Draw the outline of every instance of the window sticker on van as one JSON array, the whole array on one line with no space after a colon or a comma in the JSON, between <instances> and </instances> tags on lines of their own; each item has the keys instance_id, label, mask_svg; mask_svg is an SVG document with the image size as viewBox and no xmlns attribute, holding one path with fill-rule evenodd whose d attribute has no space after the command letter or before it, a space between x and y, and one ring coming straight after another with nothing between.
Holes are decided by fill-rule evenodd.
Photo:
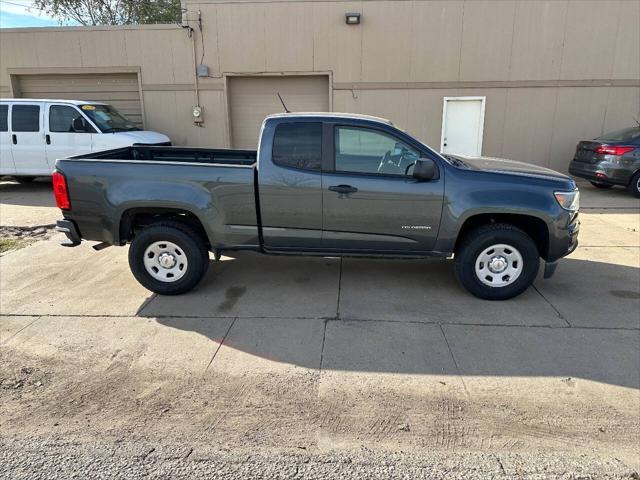
<instances>
[{"instance_id":1,"label":"window sticker on van","mask_svg":"<svg viewBox=\"0 0 640 480\"><path fill-rule=\"evenodd\" d=\"M94 110L97 108L93 105L83 105L81 106L82 110Z\"/></svg>"}]
</instances>

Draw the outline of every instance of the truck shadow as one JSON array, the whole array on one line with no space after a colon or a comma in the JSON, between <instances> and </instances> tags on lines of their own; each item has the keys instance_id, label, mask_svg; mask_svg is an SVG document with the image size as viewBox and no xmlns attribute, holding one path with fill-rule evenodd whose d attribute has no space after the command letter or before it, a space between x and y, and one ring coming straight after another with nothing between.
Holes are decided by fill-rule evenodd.
<instances>
[{"instance_id":1,"label":"truck shadow","mask_svg":"<svg viewBox=\"0 0 640 480\"><path fill-rule=\"evenodd\" d=\"M578 378L636 389L640 388L638 369L640 328L640 269L636 267L566 258L552 280L537 280L536 287L509 302L487 302L472 297L457 285L449 262L349 259L270 258L244 254L212 266L206 281L195 291L180 298L154 297L139 313L169 328L195 332L222 345L212 364L231 362L237 354L251 362L279 365L285 364L319 370L391 373L395 374L533 377L557 377L570 383Z\"/></svg>"}]
</instances>

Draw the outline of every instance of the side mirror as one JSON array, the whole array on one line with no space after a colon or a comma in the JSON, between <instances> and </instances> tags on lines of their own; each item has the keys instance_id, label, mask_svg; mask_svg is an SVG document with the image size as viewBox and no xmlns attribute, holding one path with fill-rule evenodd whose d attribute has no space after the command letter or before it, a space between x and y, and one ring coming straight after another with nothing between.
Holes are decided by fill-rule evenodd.
<instances>
[{"instance_id":1,"label":"side mirror","mask_svg":"<svg viewBox=\"0 0 640 480\"><path fill-rule=\"evenodd\" d=\"M419 158L415 163L413 171L413 177L420 180L432 180L438 178L438 170L435 163L433 159L427 158Z\"/></svg>"},{"instance_id":2,"label":"side mirror","mask_svg":"<svg viewBox=\"0 0 640 480\"><path fill-rule=\"evenodd\" d=\"M78 117L74 118L72 123L72 127L75 132L85 132L89 131L88 126L88 125L82 117Z\"/></svg>"}]
</instances>

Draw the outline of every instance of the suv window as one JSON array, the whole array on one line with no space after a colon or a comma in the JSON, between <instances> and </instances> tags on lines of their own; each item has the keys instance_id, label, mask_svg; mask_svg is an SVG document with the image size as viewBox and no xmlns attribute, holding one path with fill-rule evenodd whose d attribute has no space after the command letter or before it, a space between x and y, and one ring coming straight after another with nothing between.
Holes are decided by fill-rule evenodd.
<instances>
[{"instance_id":1,"label":"suv window","mask_svg":"<svg viewBox=\"0 0 640 480\"><path fill-rule=\"evenodd\" d=\"M322 124L313 122L299 122L297 123L284 123L277 126L275 131L273 144L272 155L274 163L282 166L308 170L314 170L319 171L321 167L322 147Z\"/></svg>"},{"instance_id":2,"label":"suv window","mask_svg":"<svg viewBox=\"0 0 640 480\"><path fill-rule=\"evenodd\" d=\"M335 171L375 174L398 175L405 176L407 171L419 157L419 152L391 135L371 129L348 127L337 127L335 131Z\"/></svg>"},{"instance_id":3,"label":"suv window","mask_svg":"<svg viewBox=\"0 0 640 480\"><path fill-rule=\"evenodd\" d=\"M39 126L40 106L36 105L20 105L14 104L12 108L12 132L37 132L40 130Z\"/></svg>"},{"instance_id":4,"label":"suv window","mask_svg":"<svg viewBox=\"0 0 640 480\"><path fill-rule=\"evenodd\" d=\"M8 105L0 105L0 131L3 132L7 132L8 130Z\"/></svg>"},{"instance_id":5,"label":"suv window","mask_svg":"<svg viewBox=\"0 0 640 480\"><path fill-rule=\"evenodd\" d=\"M49 132L59 132L72 133L77 132L82 133L86 133L86 131L80 130L76 130L73 125L74 120L78 118L84 119L80 113L74 108L69 106L55 105L49 106Z\"/></svg>"}]
</instances>

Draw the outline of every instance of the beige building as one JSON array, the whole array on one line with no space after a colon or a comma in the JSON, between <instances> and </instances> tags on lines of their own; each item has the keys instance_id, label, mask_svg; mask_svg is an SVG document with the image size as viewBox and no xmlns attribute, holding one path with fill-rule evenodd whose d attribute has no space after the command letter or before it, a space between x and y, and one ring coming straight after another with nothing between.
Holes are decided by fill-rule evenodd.
<instances>
[{"instance_id":1,"label":"beige building","mask_svg":"<svg viewBox=\"0 0 640 480\"><path fill-rule=\"evenodd\" d=\"M640 116L640 0L579 1L381 0L182 0L187 11L182 25L154 25L121 27L9 29L0 30L0 96L6 97L73 98L109 101L149 129L167 133L176 145L255 147L260 122L267 113L283 111L276 95L279 91L290 110L327 110L373 114L385 117L437 149L473 148L485 155L512 158L566 170L577 141L630 125ZM202 123L194 123L193 109L197 105L202 106ZM358 24L346 24L346 13L360 13Z\"/></svg>"}]
</instances>

